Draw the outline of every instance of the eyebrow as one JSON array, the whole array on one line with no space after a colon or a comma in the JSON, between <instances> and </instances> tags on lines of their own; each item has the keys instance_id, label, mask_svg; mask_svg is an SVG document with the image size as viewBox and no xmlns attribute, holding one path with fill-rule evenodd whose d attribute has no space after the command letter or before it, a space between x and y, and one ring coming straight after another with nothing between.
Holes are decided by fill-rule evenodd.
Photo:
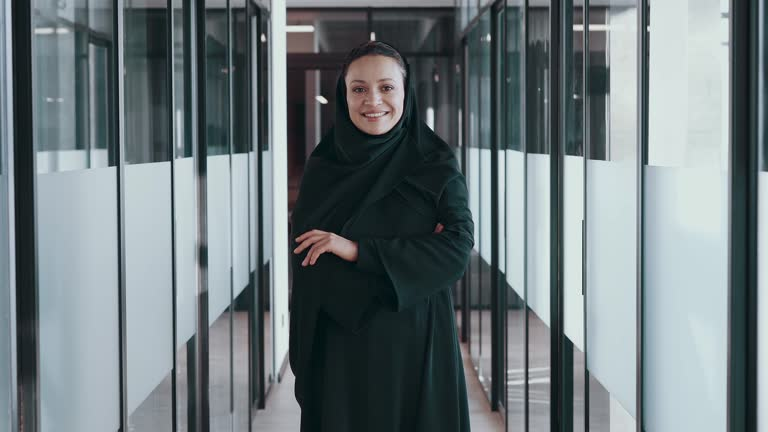
<instances>
[{"instance_id":1,"label":"eyebrow","mask_svg":"<svg viewBox=\"0 0 768 432\"><path fill-rule=\"evenodd\" d=\"M367 81L357 79L355 80L350 81L350 83L360 82L361 83L367 83ZM378 82L387 81L394 81L394 79L389 78L385 78L383 79L379 79Z\"/></svg>"}]
</instances>

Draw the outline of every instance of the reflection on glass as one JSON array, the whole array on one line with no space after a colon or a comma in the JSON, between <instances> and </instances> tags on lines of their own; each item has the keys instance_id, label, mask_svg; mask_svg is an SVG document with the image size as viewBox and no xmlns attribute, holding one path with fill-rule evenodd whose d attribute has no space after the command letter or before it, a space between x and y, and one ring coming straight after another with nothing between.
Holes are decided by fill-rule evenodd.
<instances>
[{"instance_id":1,"label":"reflection on glass","mask_svg":"<svg viewBox=\"0 0 768 432\"><path fill-rule=\"evenodd\" d=\"M478 365L482 384L490 398L492 371L491 364L492 346L491 303L492 295L491 291L493 274L491 267L492 259L492 222L491 213L492 207L491 182L497 180L491 178L492 171L491 136L492 121L491 112L491 14L489 10L482 16L478 26L479 36L478 51L472 61L479 63L479 96L480 108L479 112L480 156L480 224L478 228L480 232L480 303L480 357Z\"/></svg>"},{"instance_id":2,"label":"reflection on glass","mask_svg":"<svg viewBox=\"0 0 768 432\"><path fill-rule=\"evenodd\" d=\"M111 68L117 49L113 25L115 11L111 0L94 0L87 2L56 2L36 0L32 2L32 121L38 173L36 184L39 309L40 387L41 431L78 430L116 431L120 425L120 394L118 298L118 213L117 174L114 148L115 74Z\"/></svg>"},{"instance_id":3,"label":"reflection on glass","mask_svg":"<svg viewBox=\"0 0 768 432\"><path fill-rule=\"evenodd\" d=\"M546 431L550 429L550 412L551 408L550 393L550 295L550 244L549 224L550 218L549 119L548 113L549 93L549 58L550 52L549 29L549 11L548 2L541 6L529 6L528 17L527 66L526 128L527 158L527 245L526 253L527 267L527 292L529 344L528 348L529 424L531 431Z\"/></svg>"},{"instance_id":4,"label":"reflection on glass","mask_svg":"<svg viewBox=\"0 0 768 432\"><path fill-rule=\"evenodd\" d=\"M644 422L648 430L680 429L681 419L686 419L685 428L704 432L725 430L727 406L728 298L728 179L729 109L730 3L718 0L686 1L651 1L649 26L648 163L645 167L644 296Z\"/></svg>"},{"instance_id":5,"label":"reflection on glass","mask_svg":"<svg viewBox=\"0 0 768 432\"><path fill-rule=\"evenodd\" d=\"M565 421L573 425L573 431L584 431L585 399L584 379L585 375L584 352L584 298L582 294L583 260L582 256L584 207L584 176L583 113L584 105L583 62L584 58L583 1L575 0L570 8L563 11L565 22L569 24L563 27L564 42L563 44L564 56L563 72L565 76L563 93L561 98L565 120L562 143L564 156L563 165L563 245L564 275L563 280L564 302L564 316L563 367L568 369L569 373L564 373L564 379L570 381L563 384Z\"/></svg>"},{"instance_id":6,"label":"reflection on glass","mask_svg":"<svg viewBox=\"0 0 768 432\"><path fill-rule=\"evenodd\" d=\"M229 64L229 12L225 2L206 1L206 77L206 131L208 155L207 166L207 212L209 271L208 288L209 314L208 318L210 329L209 339L210 407L210 430L216 432L230 431L232 427L232 360L232 255L231 240L232 220L230 139L230 82L231 72Z\"/></svg>"},{"instance_id":7,"label":"reflection on glass","mask_svg":"<svg viewBox=\"0 0 768 432\"><path fill-rule=\"evenodd\" d=\"M124 80L125 92L125 160L127 164L135 164L166 161L170 160L168 111L167 71L168 65L167 41L168 24L166 7L155 7L151 8L127 6L125 10L125 52L124 56L125 68Z\"/></svg>"},{"instance_id":8,"label":"reflection on glass","mask_svg":"<svg viewBox=\"0 0 768 432\"><path fill-rule=\"evenodd\" d=\"M591 5L589 9L589 62L586 80L589 89L588 112L589 132L587 178L587 288L587 328L590 407L589 412L590 431L616 431L635 430L636 317L637 267L637 104L637 5L633 2L611 0L607 5Z\"/></svg>"},{"instance_id":9,"label":"reflection on glass","mask_svg":"<svg viewBox=\"0 0 768 432\"><path fill-rule=\"evenodd\" d=\"M33 89L37 162L38 173L96 168L116 165L114 139L114 105L111 61L114 51L112 25L111 3L105 0L90 2L88 6L84 6L67 3L61 8L54 2L35 1L33 55L35 74Z\"/></svg>"},{"instance_id":10,"label":"reflection on glass","mask_svg":"<svg viewBox=\"0 0 768 432\"><path fill-rule=\"evenodd\" d=\"M481 329L482 323L480 313L482 302L480 284L481 263L482 259L480 255L480 221L481 211L480 194L481 188L479 119L480 113L479 68L476 59L480 43L480 34L479 27L474 27L467 39L467 87L466 91L468 107L467 156L468 165L466 169L468 186L469 202L475 225L474 240L474 247L471 254L468 272L468 284L470 308L469 321L469 327L470 353L474 364L478 365L481 352Z\"/></svg>"},{"instance_id":11,"label":"reflection on glass","mask_svg":"<svg viewBox=\"0 0 768 432\"><path fill-rule=\"evenodd\" d=\"M0 412L7 414L0 417L0 431L11 431L11 420L10 416L11 408L11 343L10 292L12 284L10 278L9 193L7 146L8 148L7 131L7 125L9 101L7 99L5 51L7 22L5 14L6 6L0 6L0 84L0 135Z\"/></svg>"},{"instance_id":12,"label":"reflection on glass","mask_svg":"<svg viewBox=\"0 0 768 432\"><path fill-rule=\"evenodd\" d=\"M759 122L758 137L758 151L761 156L762 163L758 177L758 240L757 263L765 263L768 258L768 102L765 91L768 86L768 82L766 78L768 45L766 41L768 17L768 7L764 4L760 4L759 31L759 49L761 53L758 76L762 77L758 94L759 114L762 117ZM758 357L757 364L762 365L768 364L768 266L759 264L758 269ZM757 430L761 432L768 430L768 370L761 366L758 370L758 390L757 401L758 423Z\"/></svg>"},{"instance_id":13,"label":"reflection on glass","mask_svg":"<svg viewBox=\"0 0 768 432\"><path fill-rule=\"evenodd\" d=\"M504 193L505 210L505 219L500 222L505 225L506 238L501 247L506 248L504 264L506 299L506 324L507 328L506 355L507 426L509 432L525 430L525 407L525 286L525 201L524 196L525 174L524 151L523 147L524 137L522 128L523 116L524 67L522 53L524 46L523 26L524 14L521 0L509 0L505 11L506 27L506 53L504 53L505 75L503 90L506 94L505 119L505 144L503 154L506 161Z\"/></svg>"}]
</instances>

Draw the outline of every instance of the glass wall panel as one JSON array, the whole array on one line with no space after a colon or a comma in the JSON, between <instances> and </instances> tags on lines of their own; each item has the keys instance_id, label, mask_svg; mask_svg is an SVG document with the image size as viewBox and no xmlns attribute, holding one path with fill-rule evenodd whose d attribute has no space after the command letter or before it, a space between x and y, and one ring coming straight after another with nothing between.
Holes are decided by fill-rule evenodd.
<instances>
[{"instance_id":1,"label":"glass wall panel","mask_svg":"<svg viewBox=\"0 0 768 432\"><path fill-rule=\"evenodd\" d=\"M250 233L252 228L249 224L250 198L249 192L250 108L250 81L248 60L249 32L246 0L232 0L230 4L232 9L231 45L232 65L232 136L233 140L232 171L232 211L233 303L233 378L234 415L233 422L235 431L247 431L250 418L249 413L249 337L248 320L253 288L250 283Z\"/></svg>"},{"instance_id":2,"label":"glass wall panel","mask_svg":"<svg viewBox=\"0 0 768 432\"><path fill-rule=\"evenodd\" d=\"M531 432L548 431L550 427L550 270L550 184L549 128L548 105L551 98L549 94L549 61L550 51L549 2L542 2L528 6L528 25L526 89L526 139L527 151L526 188L527 235L526 262L527 287L526 297L528 309L527 315L529 331L528 361L529 407L529 423Z\"/></svg>"},{"instance_id":3,"label":"glass wall panel","mask_svg":"<svg viewBox=\"0 0 768 432\"><path fill-rule=\"evenodd\" d=\"M599 6L590 6L589 19L588 113L589 131L587 174L586 234L587 242L587 327L590 408L590 431L635 431L636 359L637 227L639 222L637 215L637 6L634 1L613 0Z\"/></svg>"},{"instance_id":4,"label":"glass wall panel","mask_svg":"<svg viewBox=\"0 0 768 432\"><path fill-rule=\"evenodd\" d=\"M11 358L13 352L11 341L11 291L13 284L11 278L11 265L10 220L11 210L9 194L10 162L8 156L8 151L10 139L8 132L10 102L8 96L7 64L6 45L8 41L5 37L11 23L6 20L6 9L10 5L2 5L0 9L0 84L0 139L0 432L11 432L11 409L12 381Z\"/></svg>"},{"instance_id":5,"label":"glass wall panel","mask_svg":"<svg viewBox=\"0 0 768 432\"><path fill-rule=\"evenodd\" d=\"M481 18L478 28L480 39L478 49L473 61L479 63L479 142L480 210L479 219L480 223L477 228L480 232L480 279L478 288L480 292L480 342L479 361L476 365L479 369L479 375L486 392L490 395L492 374L491 367L492 351L491 300L492 296L491 291L493 272L491 268L492 258L492 221L491 214L493 197L491 183L496 180L491 177L492 172L491 135L492 120L491 109L492 105L491 96L491 14L488 10Z\"/></svg>"},{"instance_id":6,"label":"glass wall panel","mask_svg":"<svg viewBox=\"0 0 768 432\"><path fill-rule=\"evenodd\" d=\"M726 429L728 295L728 224L729 48L729 2L717 0L669 0L650 3L649 54L649 121L648 164L645 168L645 199L644 326L644 422L648 430L676 430L721 431Z\"/></svg>"},{"instance_id":7,"label":"glass wall panel","mask_svg":"<svg viewBox=\"0 0 768 432\"><path fill-rule=\"evenodd\" d=\"M194 345L196 340L197 276L197 203L195 189L195 162L192 151L193 147L194 114L190 104L190 96L192 89L192 78L186 71L192 71L191 57L184 40L184 30L190 25L191 19L190 10L185 8L183 0L173 0L173 73L174 77L173 110L173 141L175 149L174 170L174 199L176 246L175 264L176 274L176 304L177 310L176 323L177 329L175 345L177 359L176 370L176 386L177 398L176 403L178 431L186 432L194 422L194 411L187 409L193 390L189 386L194 383L194 352Z\"/></svg>"},{"instance_id":8,"label":"glass wall panel","mask_svg":"<svg viewBox=\"0 0 768 432\"><path fill-rule=\"evenodd\" d=\"M111 2L104 0L82 3L69 2L60 7L56 2L36 0L34 19L34 58L36 74L33 87L35 126L35 140L37 144L37 169L39 173L116 166L114 140L114 106L111 58L114 52Z\"/></svg>"},{"instance_id":9,"label":"glass wall panel","mask_svg":"<svg viewBox=\"0 0 768 432\"><path fill-rule=\"evenodd\" d=\"M118 286L118 223L117 171L114 166L114 120L117 109L112 97L115 86L109 67L116 53L112 1L58 2L37 0L32 3L33 113L34 137L38 171L37 184L40 381L41 431L117 431L120 425Z\"/></svg>"},{"instance_id":10,"label":"glass wall panel","mask_svg":"<svg viewBox=\"0 0 768 432\"><path fill-rule=\"evenodd\" d=\"M574 0L563 11L563 19L566 24L563 28L563 64L564 84L563 93L559 97L565 119L562 144L564 157L563 166L563 267L564 313L563 366L570 372L564 374L564 379L570 380L564 385L564 422L571 422L573 431L584 431L585 368L583 270L584 188L584 142L583 137L584 89L583 82L584 38L583 23L584 1Z\"/></svg>"},{"instance_id":11,"label":"glass wall panel","mask_svg":"<svg viewBox=\"0 0 768 432\"><path fill-rule=\"evenodd\" d=\"M507 329L506 354L507 426L509 431L521 431L525 429L525 307L525 165L523 120L524 114L522 96L525 88L523 54L524 42L524 13L522 0L508 0L505 12L506 28L506 51L503 58L504 64L504 88L506 104L504 108L505 144L502 149L505 161L504 179L505 207L505 217L499 221L504 225L505 239L500 245L500 249L505 250L504 260L500 262L504 269L506 297L506 323Z\"/></svg>"},{"instance_id":12,"label":"glass wall panel","mask_svg":"<svg viewBox=\"0 0 768 432\"><path fill-rule=\"evenodd\" d=\"M249 91L250 99L250 121L251 133L249 137L250 143L248 150L249 158L249 186L250 260L249 270L251 274L252 288L250 302L254 318L258 317L257 313L261 306L260 290L261 282L258 278L259 272L259 245L261 240L259 227L261 219L259 212L259 190L261 182L258 158L262 129L260 125L260 96L261 92L260 67L260 15L261 11L257 8L253 7L248 18L249 34L250 86ZM251 405L257 402L263 378L259 372L262 362L260 350L260 345L263 335L263 328L262 321L258 319L252 319L249 331L249 339L251 354L251 378L253 391Z\"/></svg>"},{"instance_id":13,"label":"glass wall panel","mask_svg":"<svg viewBox=\"0 0 768 432\"><path fill-rule=\"evenodd\" d=\"M479 90L480 76L480 68L476 58L481 42L481 36L479 27L475 27L470 33L466 40L467 72L468 77L466 94L468 99L467 165L466 169L468 186L469 204L473 217L475 226L474 237L474 246L471 253L468 274L468 284L470 308L469 324L470 353L475 365L479 362L481 350L481 305L480 276L482 259L480 253L480 218L482 213L480 200L481 188L481 182L480 159L481 155L479 121L480 115L480 94Z\"/></svg>"},{"instance_id":14,"label":"glass wall panel","mask_svg":"<svg viewBox=\"0 0 768 432\"><path fill-rule=\"evenodd\" d=\"M759 118L758 141L759 168L758 179L758 263L768 262L768 100L765 93L768 88L768 81L766 77L768 55L768 43L766 42L768 17L768 8L763 2L760 7L758 39L760 54L758 69L760 80L758 84L759 88L758 99L759 106L758 111ZM758 365L768 365L768 266L758 264ZM757 403L758 421L757 431L762 432L768 432L768 370L764 367L758 367L758 399Z\"/></svg>"},{"instance_id":15,"label":"glass wall panel","mask_svg":"<svg viewBox=\"0 0 768 432\"><path fill-rule=\"evenodd\" d=\"M232 318L231 314L232 292L232 249L231 245L232 215L231 208L230 105L229 28L229 13L224 2L207 1L206 6L206 115L208 160L207 165L207 183L208 271L209 333L210 409L210 429L215 432L232 430L231 400L232 388Z\"/></svg>"},{"instance_id":16,"label":"glass wall panel","mask_svg":"<svg viewBox=\"0 0 768 432\"><path fill-rule=\"evenodd\" d=\"M167 48L168 10L157 4L154 8L126 6L124 11L125 29L124 39L125 141L125 257L128 402L129 427L136 431L152 431L168 429L172 426L171 372L173 365L172 227L170 173L170 156L171 152L167 70L169 66Z\"/></svg>"}]
</instances>

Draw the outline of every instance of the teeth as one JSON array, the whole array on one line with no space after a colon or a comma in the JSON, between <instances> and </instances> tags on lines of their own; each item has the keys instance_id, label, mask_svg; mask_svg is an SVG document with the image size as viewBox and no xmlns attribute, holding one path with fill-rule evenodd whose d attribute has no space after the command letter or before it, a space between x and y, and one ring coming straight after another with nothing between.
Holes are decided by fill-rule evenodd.
<instances>
[{"instance_id":1,"label":"teeth","mask_svg":"<svg viewBox=\"0 0 768 432\"><path fill-rule=\"evenodd\" d=\"M375 118L380 117L386 114L386 112L382 112L378 113L366 114L363 115L369 118Z\"/></svg>"}]
</instances>

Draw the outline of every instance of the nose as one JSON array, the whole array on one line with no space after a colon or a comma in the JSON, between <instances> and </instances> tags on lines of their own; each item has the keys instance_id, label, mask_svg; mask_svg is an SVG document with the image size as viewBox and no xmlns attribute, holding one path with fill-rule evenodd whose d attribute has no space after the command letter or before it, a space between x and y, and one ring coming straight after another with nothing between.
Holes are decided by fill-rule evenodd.
<instances>
[{"instance_id":1,"label":"nose","mask_svg":"<svg viewBox=\"0 0 768 432\"><path fill-rule=\"evenodd\" d=\"M381 102L381 93L375 90L368 93L368 97L366 97L364 102L368 105L372 105L375 106L380 104Z\"/></svg>"}]
</instances>

